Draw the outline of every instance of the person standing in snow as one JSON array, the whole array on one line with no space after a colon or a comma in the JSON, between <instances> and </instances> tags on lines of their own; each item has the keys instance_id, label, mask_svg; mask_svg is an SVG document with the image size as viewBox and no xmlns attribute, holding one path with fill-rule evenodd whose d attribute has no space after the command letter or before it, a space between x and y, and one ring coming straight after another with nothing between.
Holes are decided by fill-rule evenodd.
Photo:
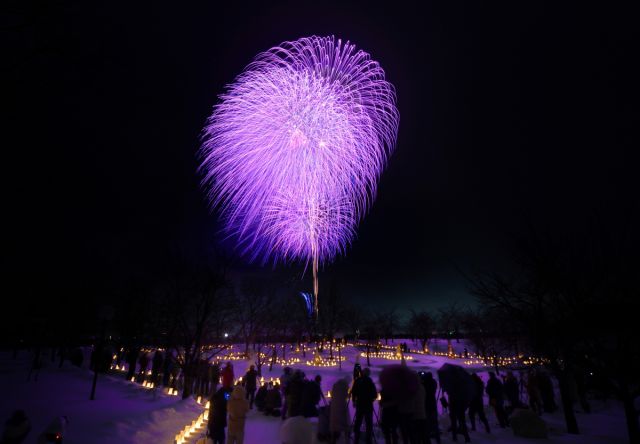
<instances>
[{"instance_id":1,"label":"person standing in snow","mask_svg":"<svg viewBox=\"0 0 640 444\"><path fill-rule=\"evenodd\" d=\"M245 398L246 394L244 388L239 385L235 386L228 402L227 401L228 423L228 444L243 444L244 439L245 419L250 408L249 403Z\"/></svg>"},{"instance_id":2,"label":"person standing in snow","mask_svg":"<svg viewBox=\"0 0 640 444\"><path fill-rule=\"evenodd\" d=\"M222 382L222 387L224 388L231 389L233 385L234 379L234 373L232 364L229 360L222 371L222 376L221 374Z\"/></svg>"},{"instance_id":3,"label":"person standing in snow","mask_svg":"<svg viewBox=\"0 0 640 444\"><path fill-rule=\"evenodd\" d=\"M208 423L208 432L213 444L225 444L225 428L227 425L227 400L231 390L222 386L213 396L210 407Z\"/></svg>"},{"instance_id":4,"label":"person standing in snow","mask_svg":"<svg viewBox=\"0 0 640 444\"><path fill-rule=\"evenodd\" d=\"M427 436L435 438L437 443L441 441L438 421L437 402L436 396L437 394L437 383L431 372L420 372L421 380L423 386L425 390L425 406L427 421Z\"/></svg>"},{"instance_id":5,"label":"person standing in snow","mask_svg":"<svg viewBox=\"0 0 640 444\"><path fill-rule=\"evenodd\" d=\"M364 419L366 434L365 443L372 444L373 424L373 413L374 409L373 404L377 397L377 389L370 376L370 369L367 367L363 369L360 377L355 380L351 393L352 402L355 407L354 436L354 443L358 444L359 440L361 426Z\"/></svg>"},{"instance_id":6,"label":"person standing in snow","mask_svg":"<svg viewBox=\"0 0 640 444\"><path fill-rule=\"evenodd\" d=\"M416 378L418 379L417 389L413 398L412 397L414 404L412 410L413 413L411 421L411 442L417 444L430 444L431 442L428 433L426 407L426 391L421 381L420 375L416 374Z\"/></svg>"},{"instance_id":7,"label":"person standing in snow","mask_svg":"<svg viewBox=\"0 0 640 444\"><path fill-rule=\"evenodd\" d=\"M350 425L348 410L348 398L349 384L345 378L337 380L332 387L331 393L330 412L329 410L330 420L331 443L336 444L343 433L345 437L345 442L348 442L349 429Z\"/></svg>"},{"instance_id":8,"label":"person standing in snow","mask_svg":"<svg viewBox=\"0 0 640 444\"><path fill-rule=\"evenodd\" d=\"M254 365L250 365L249 369L246 373L243 378L243 382L245 386L246 393L246 397L249 401L249 408L252 409L254 404L255 394L257 387L257 378L258 374L255 369Z\"/></svg>"},{"instance_id":9,"label":"person standing in snow","mask_svg":"<svg viewBox=\"0 0 640 444\"><path fill-rule=\"evenodd\" d=\"M540 392L542 400L543 408L546 413L553 413L557 408L554 397L553 386L551 379L547 373L543 371L538 371L537 373Z\"/></svg>"},{"instance_id":10,"label":"person standing in snow","mask_svg":"<svg viewBox=\"0 0 640 444\"><path fill-rule=\"evenodd\" d=\"M471 376L474 382L474 391L472 396L468 413L472 427L472 431L476 431L476 414L485 427L486 432L490 434L490 429L488 421L485 414L483 401L484 389L484 383L480 377L474 372Z\"/></svg>"},{"instance_id":11,"label":"person standing in snow","mask_svg":"<svg viewBox=\"0 0 640 444\"><path fill-rule=\"evenodd\" d=\"M266 399L268 388L267 384L263 383L259 389L258 389L256 394L255 397L255 405L258 411L264 411L265 409L266 403Z\"/></svg>"},{"instance_id":12,"label":"person standing in snow","mask_svg":"<svg viewBox=\"0 0 640 444\"><path fill-rule=\"evenodd\" d=\"M318 417L318 409L316 407L323 397L321 386L321 376L317 374L314 380L304 381L304 385L302 395L302 408L303 416L308 417Z\"/></svg>"},{"instance_id":13,"label":"person standing in snow","mask_svg":"<svg viewBox=\"0 0 640 444\"><path fill-rule=\"evenodd\" d=\"M398 429L399 425L398 412L398 402L383 388L380 393L381 397L380 402L380 423L384 436L385 444L398 444Z\"/></svg>"},{"instance_id":14,"label":"person standing in snow","mask_svg":"<svg viewBox=\"0 0 640 444\"><path fill-rule=\"evenodd\" d=\"M543 408L539 386L537 374L534 370L530 370L528 374L526 385L526 389L529 401L529 405L531 409L539 415L542 415Z\"/></svg>"},{"instance_id":15,"label":"person standing in snow","mask_svg":"<svg viewBox=\"0 0 640 444\"><path fill-rule=\"evenodd\" d=\"M287 409L287 417L299 416L303 414L302 407L302 398L305 381L305 376L303 372L297 369L290 378L285 392Z\"/></svg>"},{"instance_id":16,"label":"person standing in snow","mask_svg":"<svg viewBox=\"0 0 640 444\"><path fill-rule=\"evenodd\" d=\"M522 405L519 396L519 385L517 380L512 371L508 371L507 375L504 382L504 388L505 394L509 403L511 410L518 408Z\"/></svg>"},{"instance_id":17,"label":"person standing in snow","mask_svg":"<svg viewBox=\"0 0 640 444\"><path fill-rule=\"evenodd\" d=\"M286 392L288 387L289 380L291 376L292 372L292 368L288 367L288 366L284 368L283 373L280 378L281 383L282 399L284 400L281 411L281 419L283 420L286 418L287 408Z\"/></svg>"},{"instance_id":18,"label":"person standing in snow","mask_svg":"<svg viewBox=\"0 0 640 444\"><path fill-rule=\"evenodd\" d=\"M281 389L278 384L273 385L273 383L269 381L268 385L268 389L265 398L265 415L272 416L282 416L279 409L285 410L282 403Z\"/></svg>"},{"instance_id":19,"label":"person standing in snow","mask_svg":"<svg viewBox=\"0 0 640 444\"><path fill-rule=\"evenodd\" d=\"M489 397L489 402L493 407L500 426L502 428L508 427L508 421L504 407L504 390L502 382L497 378L494 372L489 372L490 377L486 387L486 392Z\"/></svg>"}]
</instances>

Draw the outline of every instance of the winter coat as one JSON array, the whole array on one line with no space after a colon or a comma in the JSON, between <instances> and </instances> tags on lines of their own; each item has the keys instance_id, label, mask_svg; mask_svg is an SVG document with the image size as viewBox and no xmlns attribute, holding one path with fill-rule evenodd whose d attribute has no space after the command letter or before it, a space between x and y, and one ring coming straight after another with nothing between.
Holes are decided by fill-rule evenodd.
<instances>
[{"instance_id":1,"label":"winter coat","mask_svg":"<svg viewBox=\"0 0 640 444\"><path fill-rule=\"evenodd\" d=\"M268 391L267 387L266 385L262 385L258 390L255 396L254 402L258 410L263 410L266 406L266 399Z\"/></svg>"},{"instance_id":2,"label":"winter coat","mask_svg":"<svg viewBox=\"0 0 640 444\"><path fill-rule=\"evenodd\" d=\"M291 378L286 389L287 413L288 417L302 415L302 394L305 382L301 374L298 373Z\"/></svg>"},{"instance_id":3,"label":"winter coat","mask_svg":"<svg viewBox=\"0 0 640 444\"><path fill-rule=\"evenodd\" d=\"M423 386L425 390L425 405L426 411L432 414L437 414L437 402L436 398L437 390L437 383L435 379L429 374L425 374L422 379Z\"/></svg>"},{"instance_id":4,"label":"winter coat","mask_svg":"<svg viewBox=\"0 0 640 444\"><path fill-rule=\"evenodd\" d=\"M230 398L227 403L228 421L228 431L229 435L236 435L240 434L244 431L246 416L249 409L249 402L245 399L246 393L243 387L238 385L234 388Z\"/></svg>"},{"instance_id":5,"label":"winter coat","mask_svg":"<svg viewBox=\"0 0 640 444\"><path fill-rule=\"evenodd\" d=\"M211 429L218 428L223 428L227 426L227 405L226 394L229 393L229 389L221 388L214 394L210 408L209 419L209 426Z\"/></svg>"},{"instance_id":6,"label":"winter coat","mask_svg":"<svg viewBox=\"0 0 640 444\"><path fill-rule=\"evenodd\" d=\"M470 405L477 408L482 407L483 403L484 383L480 377L476 375L472 375L475 385L473 394Z\"/></svg>"},{"instance_id":7,"label":"winter coat","mask_svg":"<svg viewBox=\"0 0 640 444\"><path fill-rule=\"evenodd\" d=\"M354 383L351 393L352 401L357 410L369 411L373 409L373 403L377 397L377 390L375 385L369 376L360 376Z\"/></svg>"},{"instance_id":8,"label":"winter coat","mask_svg":"<svg viewBox=\"0 0 640 444\"><path fill-rule=\"evenodd\" d=\"M519 387L517 379L513 376L508 376L504 383L504 390L506 395L512 405L516 407L519 403Z\"/></svg>"},{"instance_id":9,"label":"winter coat","mask_svg":"<svg viewBox=\"0 0 640 444\"><path fill-rule=\"evenodd\" d=\"M495 377L491 377L487 383L486 388L486 392L490 399L494 399L499 401L503 400L503 384Z\"/></svg>"},{"instance_id":10,"label":"winter coat","mask_svg":"<svg viewBox=\"0 0 640 444\"><path fill-rule=\"evenodd\" d=\"M427 420L426 407L426 392L422 384L418 384L418 388L413 398L412 416L410 417L414 420Z\"/></svg>"},{"instance_id":11,"label":"winter coat","mask_svg":"<svg viewBox=\"0 0 640 444\"><path fill-rule=\"evenodd\" d=\"M270 410L280 408L282 405L282 400L279 388L270 388L267 392L265 399L265 409Z\"/></svg>"},{"instance_id":12,"label":"winter coat","mask_svg":"<svg viewBox=\"0 0 640 444\"><path fill-rule=\"evenodd\" d=\"M318 412L316 406L320 401L322 397L321 389L318 383L314 381L304 381L301 403L303 416L308 417L314 417L318 416Z\"/></svg>"},{"instance_id":13,"label":"winter coat","mask_svg":"<svg viewBox=\"0 0 640 444\"><path fill-rule=\"evenodd\" d=\"M250 391L255 390L257 386L257 375L258 375L256 370L248 370L245 375L243 379L243 381L245 384L247 390Z\"/></svg>"},{"instance_id":14,"label":"winter coat","mask_svg":"<svg viewBox=\"0 0 640 444\"><path fill-rule=\"evenodd\" d=\"M350 425L349 415L347 403L348 399L348 384L346 380L340 379L334 383L331 391L330 416L330 432L341 432L349 429Z\"/></svg>"},{"instance_id":15,"label":"winter coat","mask_svg":"<svg viewBox=\"0 0 640 444\"><path fill-rule=\"evenodd\" d=\"M382 427L387 428L392 428L396 427L399 423L399 418L398 405L397 401L387 394L387 393L384 389L379 393L381 394L380 407L380 420Z\"/></svg>"},{"instance_id":16,"label":"winter coat","mask_svg":"<svg viewBox=\"0 0 640 444\"><path fill-rule=\"evenodd\" d=\"M234 374L233 368L231 365L228 365L222 370L221 374L222 380L222 386L227 388L231 388L233 386Z\"/></svg>"}]
</instances>

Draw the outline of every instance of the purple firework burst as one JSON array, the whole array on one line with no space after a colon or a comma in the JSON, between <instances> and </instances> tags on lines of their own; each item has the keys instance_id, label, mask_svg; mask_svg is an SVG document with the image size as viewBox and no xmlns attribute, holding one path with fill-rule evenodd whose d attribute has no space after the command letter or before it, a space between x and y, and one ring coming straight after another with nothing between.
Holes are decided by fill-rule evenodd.
<instances>
[{"instance_id":1,"label":"purple firework burst","mask_svg":"<svg viewBox=\"0 0 640 444\"><path fill-rule=\"evenodd\" d=\"M258 55L223 93L204 129L204 142L201 149L203 181L212 205L220 207L226 231L237 238L242 251L252 259L281 261L298 260L313 264L314 275L319 264L329 262L345 250L352 240L357 226L373 202L379 177L395 144L399 120L394 88L385 78L383 69L365 52L356 49L354 45L331 37L312 37L284 43Z\"/></svg>"}]
</instances>

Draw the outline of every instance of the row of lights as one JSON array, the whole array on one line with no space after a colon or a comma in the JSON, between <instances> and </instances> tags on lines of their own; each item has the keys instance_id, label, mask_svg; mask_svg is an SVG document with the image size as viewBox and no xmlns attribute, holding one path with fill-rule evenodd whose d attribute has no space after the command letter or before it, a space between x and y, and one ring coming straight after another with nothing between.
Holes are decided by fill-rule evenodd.
<instances>
[{"instance_id":1,"label":"row of lights","mask_svg":"<svg viewBox=\"0 0 640 444\"><path fill-rule=\"evenodd\" d=\"M187 439L191 437L200 427L208 421L210 403L211 402L207 401L204 411L199 415L197 419L188 424L176 435L174 440L174 444L182 444L186 443ZM201 404L202 400L201 397L198 397L197 403Z\"/></svg>"},{"instance_id":2,"label":"row of lights","mask_svg":"<svg viewBox=\"0 0 640 444\"><path fill-rule=\"evenodd\" d=\"M369 355L370 358L378 358L390 360L396 360L401 361L402 359L409 360L413 358L409 355L404 355L401 353L379 351L381 352L370 352ZM367 357L367 352L362 352L360 357Z\"/></svg>"}]
</instances>

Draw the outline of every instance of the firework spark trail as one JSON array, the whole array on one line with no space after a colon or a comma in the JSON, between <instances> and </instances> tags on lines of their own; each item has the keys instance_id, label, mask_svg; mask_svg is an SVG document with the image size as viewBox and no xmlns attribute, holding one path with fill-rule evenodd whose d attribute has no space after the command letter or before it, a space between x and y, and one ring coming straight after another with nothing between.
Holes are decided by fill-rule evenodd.
<instances>
[{"instance_id":1,"label":"firework spark trail","mask_svg":"<svg viewBox=\"0 0 640 444\"><path fill-rule=\"evenodd\" d=\"M258 55L225 91L204 128L204 140L201 150L203 181L212 205L219 206L227 233L237 238L241 251L252 260L301 261L312 265L314 276L314 295L318 293L317 268L344 252L353 239L358 224L373 202L379 177L394 147L399 121L394 88L385 79L384 71L368 54L334 37L313 37L282 44Z\"/></svg>"}]
</instances>

